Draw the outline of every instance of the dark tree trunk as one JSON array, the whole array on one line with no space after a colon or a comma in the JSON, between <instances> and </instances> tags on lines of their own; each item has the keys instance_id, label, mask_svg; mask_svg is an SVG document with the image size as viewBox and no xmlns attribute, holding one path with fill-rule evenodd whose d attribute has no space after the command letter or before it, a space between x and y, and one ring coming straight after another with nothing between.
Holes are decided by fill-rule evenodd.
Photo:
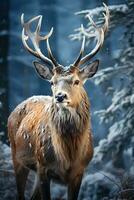
<instances>
[{"instance_id":1,"label":"dark tree trunk","mask_svg":"<svg viewBox=\"0 0 134 200\"><path fill-rule=\"evenodd\" d=\"M9 27L9 0L3 0L5 1L1 1L0 6L0 132L5 132L6 134L6 125L8 114L8 63L7 59L8 53L8 46L9 42L8 41L9 37L8 33ZM6 140L7 136L5 134L3 137L3 140Z\"/></svg>"}]
</instances>

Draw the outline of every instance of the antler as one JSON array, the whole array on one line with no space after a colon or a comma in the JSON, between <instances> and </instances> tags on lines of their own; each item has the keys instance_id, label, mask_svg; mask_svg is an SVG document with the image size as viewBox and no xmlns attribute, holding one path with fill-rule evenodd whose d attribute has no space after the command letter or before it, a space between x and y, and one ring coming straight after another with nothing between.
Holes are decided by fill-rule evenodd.
<instances>
[{"instance_id":1,"label":"antler","mask_svg":"<svg viewBox=\"0 0 134 200\"><path fill-rule=\"evenodd\" d=\"M103 2L103 4L105 8L105 13L103 13L105 21L105 22L102 27L97 27L95 23L91 17L92 16L88 16L89 19L91 23L95 29L95 33L94 37L95 35L97 39L97 42L95 48L88 54L82 58L82 56L84 49L85 38L83 38L83 40L79 56L78 57L74 63L73 65L77 67L80 65L81 65L88 61L99 51L102 46L104 41L104 37L106 33L108 30L109 20L110 16L108 7ZM83 30L83 25L81 27Z\"/></svg>"},{"instance_id":2,"label":"antler","mask_svg":"<svg viewBox=\"0 0 134 200\"><path fill-rule=\"evenodd\" d=\"M74 61L73 66L77 67L78 66L80 62L84 51L85 41L85 36L83 36L83 39L80 51L79 55L75 62ZM83 25L81 25L81 28L83 28Z\"/></svg>"},{"instance_id":3,"label":"antler","mask_svg":"<svg viewBox=\"0 0 134 200\"><path fill-rule=\"evenodd\" d=\"M55 58L54 57L51 51L49 43L49 38L52 34L53 33L53 29L52 27L50 31L47 35L43 36L40 36L39 31L40 33L41 24L42 20L42 16L40 15L33 18L27 22L25 24L24 19L24 14L22 14L21 17L21 23L23 27L22 34L22 41L25 48L32 54L38 58L51 65L54 67L58 66L59 65ZM47 48L48 54L50 58L50 59L43 55L43 54L40 49L39 44L41 40L47 40ZM39 21L38 22L35 32L31 32L30 29L30 24L35 21ZM35 50L32 49L28 46L27 41L30 37L31 40Z\"/></svg>"}]
</instances>

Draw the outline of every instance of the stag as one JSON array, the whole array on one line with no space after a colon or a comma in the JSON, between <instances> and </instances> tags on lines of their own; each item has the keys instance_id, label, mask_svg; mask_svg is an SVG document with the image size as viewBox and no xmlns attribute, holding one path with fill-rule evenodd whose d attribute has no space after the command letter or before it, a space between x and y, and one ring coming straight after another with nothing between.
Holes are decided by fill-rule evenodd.
<instances>
[{"instance_id":1,"label":"stag","mask_svg":"<svg viewBox=\"0 0 134 200\"><path fill-rule=\"evenodd\" d=\"M52 34L53 29L45 36L40 35L42 16L37 16L26 22L24 22L24 13L21 17L21 22L23 27L22 34L22 41L26 49L38 59L38 61L34 61L33 63L39 76L44 79L50 81L52 90L52 96L34 96L29 98L18 105L10 115L8 121L8 133L11 146L13 163L14 167L17 187L18 199L23 200L25 199L24 195L27 178L30 170L34 170L37 175L36 185L30 199L35 199L50 200L50 181L53 180L66 185L68 189L68 200L77 200L84 170L93 156L93 145L89 109L90 111L90 106L87 94L83 86L86 80L94 76L98 69L99 61L97 60L82 67L86 63L97 53L102 46L105 34L108 30L109 12L108 8L105 4L104 24L98 28L91 17L89 17L91 23L94 28L94 36L97 40L95 48L91 52L84 56L83 56L85 41L85 36L83 39L79 55L73 64L67 67L64 67L57 62L52 53L49 42L49 39ZM48 56L45 56L40 49L39 44L42 40L46 41ZM34 22L38 22L35 32L30 31L30 25ZM30 39L33 45L32 49L28 44L28 39Z\"/></svg>"}]
</instances>

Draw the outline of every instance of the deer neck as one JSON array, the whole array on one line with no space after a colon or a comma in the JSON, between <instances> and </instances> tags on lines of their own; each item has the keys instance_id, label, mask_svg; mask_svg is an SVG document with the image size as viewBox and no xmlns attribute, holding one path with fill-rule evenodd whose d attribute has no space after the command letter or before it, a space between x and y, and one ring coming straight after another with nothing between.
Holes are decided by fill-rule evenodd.
<instances>
[{"instance_id":1,"label":"deer neck","mask_svg":"<svg viewBox=\"0 0 134 200\"><path fill-rule=\"evenodd\" d=\"M73 160L79 155L81 150L82 149L78 148L86 145L84 144L88 142L88 136L89 132L87 131L90 126L89 113L89 102L87 96L84 96L84 97L78 107L74 109L75 108L61 108L59 109L54 103L51 107L51 123L50 121L51 127L51 135L55 153L58 161L59 161L61 169L65 170L69 169Z\"/></svg>"},{"instance_id":2,"label":"deer neck","mask_svg":"<svg viewBox=\"0 0 134 200\"><path fill-rule=\"evenodd\" d=\"M76 136L84 132L85 128L89 122L89 103L88 99L86 95L84 95L79 105L74 108L70 107L59 107L55 104L53 102L51 109L51 125L54 130L55 133L66 137L71 135L72 136Z\"/></svg>"}]
</instances>

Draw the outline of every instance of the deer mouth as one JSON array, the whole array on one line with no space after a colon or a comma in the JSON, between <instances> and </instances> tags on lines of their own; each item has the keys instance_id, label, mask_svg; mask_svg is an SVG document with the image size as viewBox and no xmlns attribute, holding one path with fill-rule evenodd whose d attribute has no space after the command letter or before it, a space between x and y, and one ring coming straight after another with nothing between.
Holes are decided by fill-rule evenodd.
<instances>
[{"instance_id":1,"label":"deer mouth","mask_svg":"<svg viewBox=\"0 0 134 200\"><path fill-rule=\"evenodd\" d=\"M55 103L59 106L69 106L70 105L70 101L66 101L60 102L56 101Z\"/></svg>"}]
</instances>

